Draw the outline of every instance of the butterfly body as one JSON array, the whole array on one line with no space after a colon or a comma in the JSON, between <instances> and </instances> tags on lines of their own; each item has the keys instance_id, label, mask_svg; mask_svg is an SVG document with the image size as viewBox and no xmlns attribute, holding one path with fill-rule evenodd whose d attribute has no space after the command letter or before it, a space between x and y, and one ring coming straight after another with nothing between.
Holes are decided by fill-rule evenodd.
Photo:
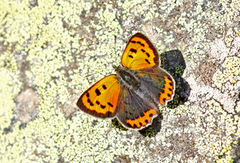
<instances>
[{"instance_id":1,"label":"butterfly body","mask_svg":"<svg viewBox=\"0 0 240 163\"><path fill-rule=\"evenodd\" d=\"M172 100L173 96L174 96L175 84L174 80L170 74L161 68L159 66L159 57L156 50L147 37L140 33L137 33L131 37L125 50L122 57L122 65L115 68L116 73L108 76L99 81L81 95L77 103L77 105L80 109L89 114L101 118L112 118L116 117L126 128L139 130L148 126L152 123L152 121L158 114L158 104L166 105L168 101Z\"/></svg>"}]
</instances>

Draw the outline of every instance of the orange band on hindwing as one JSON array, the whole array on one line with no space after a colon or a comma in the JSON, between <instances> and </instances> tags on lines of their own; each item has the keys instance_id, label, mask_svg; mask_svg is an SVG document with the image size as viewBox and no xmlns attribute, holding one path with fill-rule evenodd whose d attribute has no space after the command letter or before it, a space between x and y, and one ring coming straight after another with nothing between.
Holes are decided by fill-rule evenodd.
<instances>
[{"instance_id":1,"label":"orange band on hindwing","mask_svg":"<svg viewBox=\"0 0 240 163\"><path fill-rule=\"evenodd\" d=\"M153 109L151 109L144 113L144 116L140 117L139 117L136 119L130 120L132 119L127 119L126 121L128 125L132 128L140 128L147 125L147 124L151 123L152 117L157 114L157 111Z\"/></svg>"},{"instance_id":2,"label":"orange band on hindwing","mask_svg":"<svg viewBox=\"0 0 240 163\"><path fill-rule=\"evenodd\" d=\"M173 81L171 80L166 76L164 76L165 83L164 85L164 89L163 87L164 92L162 92L164 93L160 92L160 96L159 100L162 105L165 105L166 101L167 100L171 99L171 97L173 93Z\"/></svg>"}]
</instances>

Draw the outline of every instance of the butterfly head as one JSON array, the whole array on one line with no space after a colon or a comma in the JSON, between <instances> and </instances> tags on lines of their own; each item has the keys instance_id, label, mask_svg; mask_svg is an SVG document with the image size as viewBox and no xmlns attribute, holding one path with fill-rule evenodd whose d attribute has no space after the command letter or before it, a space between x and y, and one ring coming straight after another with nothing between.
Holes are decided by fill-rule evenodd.
<instances>
[{"instance_id":1,"label":"butterfly head","mask_svg":"<svg viewBox=\"0 0 240 163\"><path fill-rule=\"evenodd\" d=\"M122 66L118 65L120 66L117 66L113 65L113 67L116 73L117 72L122 68Z\"/></svg>"}]
</instances>

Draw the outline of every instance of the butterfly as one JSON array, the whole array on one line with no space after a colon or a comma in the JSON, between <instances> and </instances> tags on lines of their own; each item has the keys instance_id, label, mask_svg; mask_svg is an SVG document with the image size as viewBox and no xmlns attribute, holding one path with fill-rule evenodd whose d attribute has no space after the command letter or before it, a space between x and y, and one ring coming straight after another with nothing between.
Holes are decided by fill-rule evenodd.
<instances>
[{"instance_id":1,"label":"butterfly","mask_svg":"<svg viewBox=\"0 0 240 163\"><path fill-rule=\"evenodd\" d=\"M159 67L160 64L158 52L146 36L141 33L136 33L130 38L122 55L121 61L122 65L115 68L116 74L112 74L103 78L92 86L81 95L77 102L77 106L84 112L96 117L104 119L107 118L117 118L120 123L127 129L140 130L152 124L153 119L158 116L158 105L160 104L166 106L168 101L173 99L175 88L175 82L172 76L166 71Z\"/></svg>"}]
</instances>

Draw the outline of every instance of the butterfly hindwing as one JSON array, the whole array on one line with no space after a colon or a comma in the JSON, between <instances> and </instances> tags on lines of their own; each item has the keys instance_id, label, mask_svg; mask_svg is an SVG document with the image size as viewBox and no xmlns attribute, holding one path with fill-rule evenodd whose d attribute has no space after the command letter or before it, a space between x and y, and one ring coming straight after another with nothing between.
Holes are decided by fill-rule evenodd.
<instances>
[{"instance_id":1,"label":"butterfly hindwing","mask_svg":"<svg viewBox=\"0 0 240 163\"><path fill-rule=\"evenodd\" d=\"M166 106L168 101L172 100L174 95L175 89L175 82L172 76L167 72L161 68L159 67L154 67L152 68L142 69L138 71L137 70L136 76L138 76L141 81L142 85L148 90L154 99L154 100L158 105L159 103L161 104L165 106Z\"/></svg>"},{"instance_id":2,"label":"butterfly hindwing","mask_svg":"<svg viewBox=\"0 0 240 163\"><path fill-rule=\"evenodd\" d=\"M141 98L134 92L123 85L121 88L118 106L117 110L118 110L117 114L116 115L117 119L127 128L132 129L139 130L148 126L152 123L152 121L158 114L156 110L157 110L157 106L153 105L152 105L143 99Z\"/></svg>"},{"instance_id":3,"label":"butterfly hindwing","mask_svg":"<svg viewBox=\"0 0 240 163\"><path fill-rule=\"evenodd\" d=\"M83 93L78 100L77 105L80 109L89 114L98 117L103 118L114 117L116 113L116 111L120 90L120 84L118 80L116 75L110 75L106 77L105 77L99 81L90 88Z\"/></svg>"},{"instance_id":4,"label":"butterfly hindwing","mask_svg":"<svg viewBox=\"0 0 240 163\"><path fill-rule=\"evenodd\" d=\"M135 33L130 39L123 53L121 62L123 66L131 69L134 70L145 68L147 68L160 65L159 64L159 57L158 53L153 45L149 40L147 37L140 33Z\"/></svg>"}]
</instances>

